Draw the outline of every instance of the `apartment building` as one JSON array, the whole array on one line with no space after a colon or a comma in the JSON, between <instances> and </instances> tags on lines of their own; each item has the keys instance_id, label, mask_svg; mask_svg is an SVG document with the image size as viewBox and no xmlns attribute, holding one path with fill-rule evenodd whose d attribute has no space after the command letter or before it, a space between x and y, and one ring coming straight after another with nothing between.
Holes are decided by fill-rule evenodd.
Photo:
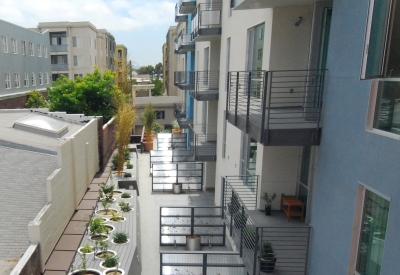
<instances>
[{"instance_id":1,"label":"apartment building","mask_svg":"<svg viewBox=\"0 0 400 275\"><path fill-rule=\"evenodd\" d=\"M118 44L117 46L116 44L115 61L115 73L117 81L117 84L120 89L130 93L131 91L131 87L127 87L128 81L128 74L130 75L129 78L130 79L132 78L131 73L131 64L127 61L128 52L127 48L123 45L122 44Z\"/></svg>"},{"instance_id":2,"label":"apartment building","mask_svg":"<svg viewBox=\"0 0 400 275\"><path fill-rule=\"evenodd\" d=\"M188 124L186 132L191 136L192 125L201 124L206 134L216 133L216 157L215 168L208 161L209 169L204 170L205 188L215 186L215 205L222 207L228 236L240 254L248 274L264 274L259 258L261 245L268 241L275 247L275 272L283 274L396 274L398 265L392 255L397 255L399 244L395 232L398 227L396 195L399 191L398 182L400 168L395 160L398 153L395 146L399 133L397 120L398 82L396 59L397 54L396 37L398 8L397 1L380 1L366 0L355 2L341 0L329 1L275 1L228 0L220 2L181 1L176 5L178 69L175 73L175 85L185 91L185 99L175 112L183 128ZM259 216L266 203L261 199L265 192L278 195L272 204L273 216ZM241 226L231 209L235 198L239 198L240 212L247 218ZM213 70L218 71L218 89L213 89ZM212 172L216 176L210 180Z\"/></svg>"},{"instance_id":3,"label":"apartment building","mask_svg":"<svg viewBox=\"0 0 400 275\"><path fill-rule=\"evenodd\" d=\"M178 58L175 54L175 41L177 38L177 31L176 26L171 26L168 30L166 37L166 44L165 55L164 59L166 64L163 64L163 70L165 71L165 75L163 76L163 80L165 84L165 88L168 95L174 96L178 95L178 90L174 83L174 73L177 69L176 70L177 62L177 58Z\"/></svg>"},{"instance_id":4,"label":"apartment building","mask_svg":"<svg viewBox=\"0 0 400 275\"><path fill-rule=\"evenodd\" d=\"M92 73L97 65L102 73L107 69L114 70L115 44L115 39L106 29L97 29L94 25L89 22L66 22L40 22L36 30L40 31L45 30L49 30L50 40L50 49L49 53L51 61L52 73L52 77L53 81L62 75L64 75L71 79L74 79L79 76L81 77L88 73Z\"/></svg>"},{"instance_id":5,"label":"apartment building","mask_svg":"<svg viewBox=\"0 0 400 275\"><path fill-rule=\"evenodd\" d=\"M0 80L2 83L0 90L0 108L23 108L25 105L27 93L32 90L44 91L47 86L51 85L51 77L49 31L38 32L27 29L2 20L0 20L0 33L1 39L0 62Z\"/></svg>"}]
</instances>

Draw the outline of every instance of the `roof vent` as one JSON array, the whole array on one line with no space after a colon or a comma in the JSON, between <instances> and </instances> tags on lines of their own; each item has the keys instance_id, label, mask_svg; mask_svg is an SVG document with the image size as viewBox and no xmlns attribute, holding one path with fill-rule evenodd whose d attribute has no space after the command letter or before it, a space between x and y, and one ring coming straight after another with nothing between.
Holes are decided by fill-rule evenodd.
<instances>
[{"instance_id":1,"label":"roof vent","mask_svg":"<svg viewBox=\"0 0 400 275\"><path fill-rule=\"evenodd\" d=\"M32 114L15 122L13 126L16 130L17 129L29 132L46 136L50 137L59 138L66 134L68 131L68 123L52 118L45 116L34 114Z\"/></svg>"}]
</instances>

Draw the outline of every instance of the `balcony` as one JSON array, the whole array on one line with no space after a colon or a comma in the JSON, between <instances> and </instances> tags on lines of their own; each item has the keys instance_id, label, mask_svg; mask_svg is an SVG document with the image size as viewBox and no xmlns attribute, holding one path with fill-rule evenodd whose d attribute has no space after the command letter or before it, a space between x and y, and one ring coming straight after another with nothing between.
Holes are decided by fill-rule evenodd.
<instances>
[{"instance_id":1,"label":"balcony","mask_svg":"<svg viewBox=\"0 0 400 275\"><path fill-rule=\"evenodd\" d=\"M51 64L52 71L68 71L68 64Z\"/></svg>"},{"instance_id":2,"label":"balcony","mask_svg":"<svg viewBox=\"0 0 400 275\"><path fill-rule=\"evenodd\" d=\"M177 71L175 72L174 73L174 85L181 89L182 90L186 90L190 88L190 72L186 71Z\"/></svg>"},{"instance_id":3,"label":"balcony","mask_svg":"<svg viewBox=\"0 0 400 275\"><path fill-rule=\"evenodd\" d=\"M193 13L196 7L196 1L190 0L180 0L179 3L179 12L182 14L189 14Z\"/></svg>"},{"instance_id":4,"label":"balcony","mask_svg":"<svg viewBox=\"0 0 400 275\"><path fill-rule=\"evenodd\" d=\"M266 146L306 146L319 145L320 141L321 127L320 122L324 76L325 71L316 70L291 71L263 71L229 72L228 79L227 114L227 121L249 134L252 138Z\"/></svg>"},{"instance_id":5,"label":"balcony","mask_svg":"<svg viewBox=\"0 0 400 275\"><path fill-rule=\"evenodd\" d=\"M188 15L186 14L181 14L179 10L178 4L176 4L175 9L175 22L186 22L188 19Z\"/></svg>"},{"instance_id":6,"label":"balcony","mask_svg":"<svg viewBox=\"0 0 400 275\"><path fill-rule=\"evenodd\" d=\"M288 222L286 216L281 211L273 211L272 216L266 216L261 212L255 209L257 205L257 186L258 178L255 176L230 176L224 178L223 187L223 199L224 219L228 232L236 246L245 265L247 273L259 275L273 272L265 263L260 261L262 243L267 242L271 243L276 254L270 258L276 258L273 274L301 274L305 275L307 270L307 262L310 232L310 227L299 219Z\"/></svg>"},{"instance_id":7,"label":"balcony","mask_svg":"<svg viewBox=\"0 0 400 275\"><path fill-rule=\"evenodd\" d=\"M180 32L176 40L175 41L175 49L174 53L177 54L184 54L195 50L195 44L191 39L191 34L186 33L186 31L182 32Z\"/></svg>"},{"instance_id":8,"label":"balcony","mask_svg":"<svg viewBox=\"0 0 400 275\"><path fill-rule=\"evenodd\" d=\"M174 103L174 109L175 107L174 115L178 122L178 123L182 129L183 129L189 128L189 125L193 123L193 119L191 118L186 118L186 114L188 113L187 106L184 104L178 103Z\"/></svg>"},{"instance_id":9,"label":"balcony","mask_svg":"<svg viewBox=\"0 0 400 275\"><path fill-rule=\"evenodd\" d=\"M190 96L199 101L207 101L218 100L219 94L219 71L198 71L190 73Z\"/></svg>"},{"instance_id":10,"label":"balcony","mask_svg":"<svg viewBox=\"0 0 400 275\"><path fill-rule=\"evenodd\" d=\"M206 129L205 125L190 125L191 130L189 136L190 146L194 153L194 159L197 161L216 161L216 144L217 134L206 134Z\"/></svg>"},{"instance_id":11,"label":"balcony","mask_svg":"<svg viewBox=\"0 0 400 275\"><path fill-rule=\"evenodd\" d=\"M222 28L221 22L222 14L222 2L215 2L217 3L203 4L199 4L196 8L192 15L192 40L199 41L209 41L219 39L221 34Z\"/></svg>"},{"instance_id":12,"label":"balcony","mask_svg":"<svg viewBox=\"0 0 400 275\"><path fill-rule=\"evenodd\" d=\"M295 6L308 5L313 3L317 0L233 0L232 2L232 6L230 6L236 10L258 9L272 8L276 7L291 6Z\"/></svg>"},{"instance_id":13,"label":"balcony","mask_svg":"<svg viewBox=\"0 0 400 275\"><path fill-rule=\"evenodd\" d=\"M50 51L53 52L68 52L68 45L50 45Z\"/></svg>"}]
</instances>

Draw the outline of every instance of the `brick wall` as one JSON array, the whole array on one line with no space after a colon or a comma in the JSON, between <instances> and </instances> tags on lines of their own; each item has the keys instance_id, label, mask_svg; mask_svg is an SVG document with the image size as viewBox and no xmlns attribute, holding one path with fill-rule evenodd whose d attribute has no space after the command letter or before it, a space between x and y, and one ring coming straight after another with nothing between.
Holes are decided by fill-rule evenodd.
<instances>
[{"instance_id":1,"label":"brick wall","mask_svg":"<svg viewBox=\"0 0 400 275\"><path fill-rule=\"evenodd\" d=\"M40 275L41 273L41 259L40 248L39 244L31 244L27 250L24 254L22 258L11 272L11 275Z\"/></svg>"},{"instance_id":2,"label":"brick wall","mask_svg":"<svg viewBox=\"0 0 400 275\"><path fill-rule=\"evenodd\" d=\"M117 144L115 132L116 130L116 121L113 117L113 119L109 121L106 125L103 126L102 131L102 135L99 139L99 146L101 145L102 146L101 150L99 147L100 160L100 168L102 171L106 167L107 163L113 152Z\"/></svg>"},{"instance_id":3,"label":"brick wall","mask_svg":"<svg viewBox=\"0 0 400 275\"><path fill-rule=\"evenodd\" d=\"M27 95L25 92L24 94L18 95L14 95L10 96L0 97L0 109L18 109L25 108L25 106L27 99ZM47 92L45 92L41 91L44 96L47 97Z\"/></svg>"}]
</instances>

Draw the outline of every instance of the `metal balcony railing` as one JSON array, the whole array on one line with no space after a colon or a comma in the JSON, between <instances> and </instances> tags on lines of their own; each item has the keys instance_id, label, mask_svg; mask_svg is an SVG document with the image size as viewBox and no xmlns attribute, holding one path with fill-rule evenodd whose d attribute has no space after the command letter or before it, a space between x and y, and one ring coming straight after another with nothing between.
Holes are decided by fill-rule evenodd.
<instances>
[{"instance_id":1,"label":"metal balcony railing","mask_svg":"<svg viewBox=\"0 0 400 275\"><path fill-rule=\"evenodd\" d=\"M157 150L163 150L186 149L187 147L187 134L185 133L174 134L172 133L158 133L157 136Z\"/></svg>"},{"instance_id":2,"label":"metal balcony railing","mask_svg":"<svg viewBox=\"0 0 400 275\"><path fill-rule=\"evenodd\" d=\"M51 64L52 71L68 71L68 64Z\"/></svg>"},{"instance_id":3,"label":"metal balcony railing","mask_svg":"<svg viewBox=\"0 0 400 275\"><path fill-rule=\"evenodd\" d=\"M293 70L291 71L262 71L228 72L228 93L226 105L228 121L252 136L256 140L265 145L319 145L320 122L324 76L325 70Z\"/></svg>"},{"instance_id":4,"label":"metal balcony railing","mask_svg":"<svg viewBox=\"0 0 400 275\"><path fill-rule=\"evenodd\" d=\"M191 34L186 32L186 30L182 30L184 31L181 31L175 41L175 53L178 54L189 52L195 50L195 44L192 40L191 38Z\"/></svg>"},{"instance_id":5,"label":"metal balcony railing","mask_svg":"<svg viewBox=\"0 0 400 275\"><path fill-rule=\"evenodd\" d=\"M182 14L188 14L192 13L195 9L196 7L196 1L190 0L180 0L179 3L179 12Z\"/></svg>"},{"instance_id":6,"label":"metal balcony railing","mask_svg":"<svg viewBox=\"0 0 400 275\"><path fill-rule=\"evenodd\" d=\"M222 10L222 2L215 2L211 3L198 4L196 8L192 14L192 40L196 39L199 41L206 41L210 40L212 36L217 36L221 35L221 30L222 24L221 26Z\"/></svg>"},{"instance_id":7,"label":"metal balcony railing","mask_svg":"<svg viewBox=\"0 0 400 275\"><path fill-rule=\"evenodd\" d=\"M203 187L203 163L199 163L191 162L183 163L161 163L160 164L154 163L152 165L152 191L173 191L173 184L182 184L182 190L195 191L202 191Z\"/></svg>"},{"instance_id":8,"label":"metal balcony railing","mask_svg":"<svg viewBox=\"0 0 400 275\"><path fill-rule=\"evenodd\" d=\"M68 45L50 45L50 51L53 52L67 52L68 50Z\"/></svg>"},{"instance_id":9,"label":"metal balcony railing","mask_svg":"<svg viewBox=\"0 0 400 275\"><path fill-rule=\"evenodd\" d=\"M251 190L257 189L257 185L250 184L252 187L247 187L246 182L250 180L243 176L236 176L234 177L225 177L223 184L223 199L224 217L229 233L238 249L246 268L248 274L259 275L272 272L272 265L274 265L274 273L279 274L306 274L307 268L307 261L310 232L310 228L307 224L295 225L288 224L284 217L283 226L279 225L275 220L271 222L271 226L260 225L260 220L256 223L253 217L257 205L257 194ZM260 260L262 247L267 242L271 243L276 254L268 255L269 263Z\"/></svg>"},{"instance_id":10,"label":"metal balcony railing","mask_svg":"<svg viewBox=\"0 0 400 275\"><path fill-rule=\"evenodd\" d=\"M219 69L214 71L196 71L190 73L190 95L195 99L199 101L218 100L219 94Z\"/></svg>"},{"instance_id":11,"label":"metal balcony railing","mask_svg":"<svg viewBox=\"0 0 400 275\"><path fill-rule=\"evenodd\" d=\"M225 246L225 227L222 219L223 215L222 207L214 207L160 207L160 246L182 246L186 244L186 236L195 235L200 237L202 246Z\"/></svg>"},{"instance_id":12,"label":"metal balcony railing","mask_svg":"<svg viewBox=\"0 0 400 275\"><path fill-rule=\"evenodd\" d=\"M190 129L189 134L190 147L193 151L195 160L200 161L216 161L216 146L217 134L207 134L205 128L206 130L206 125L204 124L199 125L195 125L189 124Z\"/></svg>"},{"instance_id":13,"label":"metal balcony railing","mask_svg":"<svg viewBox=\"0 0 400 275\"><path fill-rule=\"evenodd\" d=\"M190 72L188 71L175 71L174 74L174 85L183 90L189 89L190 87Z\"/></svg>"},{"instance_id":14,"label":"metal balcony railing","mask_svg":"<svg viewBox=\"0 0 400 275\"><path fill-rule=\"evenodd\" d=\"M175 118L179 119L181 118L185 118L186 116L186 112L183 110L182 105L181 103L174 103L174 111L175 109L174 114Z\"/></svg>"},{"instance_id":15,"label":"metal balcony railing","mask_svg":"<svg viewBox=\"0 0 400 275\"><path fill-rule=\"evenodd\" d=\"M183 251L176 251L172 252L161 252L160 255L161 266L160 271L160 275L172 275L191 274L212 275L216 274L243 275L245 274L245 270L243 262L237 252L225 251L217 252L197 251L196 253Z\"/></svg>"},{"instance_id":16,"label":"metal balcony railing","mask_svg":"<svg viewBox=\"0 0 400 275\"><path fill-rule=\"evenodd\" d=\"M175 22L186 22L188 20L188 16L187 14L183 14L179 11L179 7L177 3L175 7Z\"/></svg>"}]
</instances>

